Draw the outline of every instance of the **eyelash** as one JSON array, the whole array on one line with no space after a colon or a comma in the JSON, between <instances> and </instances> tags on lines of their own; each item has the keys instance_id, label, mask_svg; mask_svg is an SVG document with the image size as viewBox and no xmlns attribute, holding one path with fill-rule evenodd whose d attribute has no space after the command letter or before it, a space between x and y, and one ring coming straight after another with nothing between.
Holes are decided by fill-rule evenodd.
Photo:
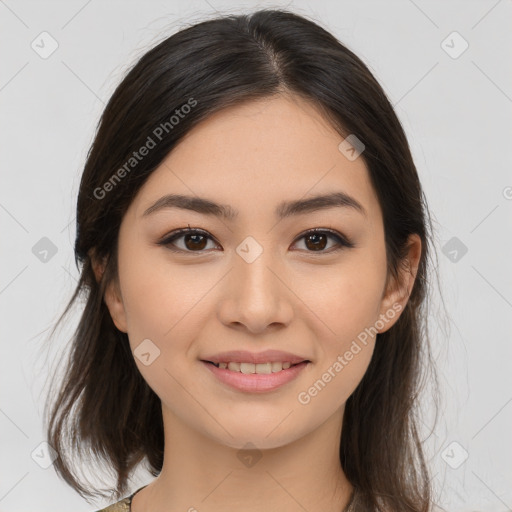
<instances>
[{"instance_id":1,"label":"eyelash","mask_svg":"<svg viewBox=\"0 0 512 512\"><path fill-rule=\"evenodd\" d=\"M338 247L334 249L314 251L305 251L314 254L330 254L346 248L352 248L356 245L346 237L333 230L325 228L315 228L306 231L299 235L294 242L294 244L303 238L310 234L326 234L338 241ZM217 243L213 237L207 232L201 229L188 227L175 230L158 243L158 245L166 246L170 251L178 253L192 253L202 254L209 251L203 250L194 251L179 249L173 249L169 247L173 242L187 234L197 234L202 235Z\"/></svg>"}]
</instances>

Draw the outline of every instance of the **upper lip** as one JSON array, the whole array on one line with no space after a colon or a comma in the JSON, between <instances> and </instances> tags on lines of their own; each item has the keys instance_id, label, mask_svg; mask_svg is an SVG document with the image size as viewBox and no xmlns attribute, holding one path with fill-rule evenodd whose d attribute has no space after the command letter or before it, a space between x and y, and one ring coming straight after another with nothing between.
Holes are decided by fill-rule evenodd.
<instances>
[{"instance_id":1,"label":"upper lip","mask_svg":"<svg viewBox=\"0 0 512 512\"><path fill-rule=\"evenodd\" d=\"M305 361L309 361L307 358L287 352L276 350L267 350L262 352L256 353L240 350L233 351L228 351L205 357L201 360L217 363L227 363L231 362L250 363L256 364L270 362L289 362L292 364L296 364Z\"/></svg>"}]
</instances>

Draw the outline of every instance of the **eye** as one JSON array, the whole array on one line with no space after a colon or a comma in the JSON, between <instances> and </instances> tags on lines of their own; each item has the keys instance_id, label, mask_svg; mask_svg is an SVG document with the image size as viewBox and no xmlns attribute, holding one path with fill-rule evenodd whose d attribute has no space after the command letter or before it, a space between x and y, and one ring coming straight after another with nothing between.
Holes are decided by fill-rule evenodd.
<instances>
[{"instance_id":1,"label":"eye","mask_svg":"<svg viewBox=\"0 0 512 512\"><path fill-rule=\"evenodd\" d=\"M349 239L337 232L326 228L315 228L304 233L295 241L294 246L300 240L304 239L304 244L306 252L331 253L346 248L351 248L356 246ZM168 236L157 244L168 247L174 252L197 252L195 253L207 252L206 248L209 241L215 242L212 236L207 232L201 229L188 227L182 228L174 231ZM325 250L330 238L335 241L333 250ZM182 247L176 242L181 241L181 246ZM168 246L179 247L175 249ZM327 248L332 249L333 246Z\"/></svg>"},{"instance_id":2,"label":"eye","mask_svg":"<svg viewBox=\"0 0 512 512\"><path fill-rule=\"evenodd\" d=\"M213 241L213 238L205 231L195 228L191 228L190 227L176 230L163 240L157 243L160 245L167 246L177 245L176 242L182 238L183 245L180 248L176 249L169 248L174 252L206 252L204 250L209 240Z\"/></svg>"},{"instance_id":3,"label":"eye","mask_svg":"<svg viewBox=\"0 0 512 512\"><path fill-rule=\"evenodd\" d=\"M301 240L304 239L304 244L306 248L307 252L331 253L346 248L352 248L356 246L349 239L337 232L329 229L322 228L315 228L317 229L310 230L300 236L297 240ZM328 239L330 238L336 241L334 250L324 250L328 244ZM332 249L332 246L328 248Z\"/></svg>"}]
</instances>

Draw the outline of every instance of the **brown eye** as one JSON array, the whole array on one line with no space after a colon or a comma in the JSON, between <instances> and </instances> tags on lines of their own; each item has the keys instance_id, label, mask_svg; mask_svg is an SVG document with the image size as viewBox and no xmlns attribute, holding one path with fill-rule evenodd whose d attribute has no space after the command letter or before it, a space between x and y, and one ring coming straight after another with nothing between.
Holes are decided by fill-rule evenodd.
<instances>
[{"instance_id":1,"label":"brown eye","mask_svg":"<svg viewBox=\"0 0 512 512\"><path fill-rule=\"evenodd\" d=\"M307 248L313 250L322 250L326 248L328 237L325 233L313 233L305 236L305 243Z\"/></svg>"},{"instance_id":2,"label":"brown eye","mask_svg":"<svg viewBox=\"0 0 512 512\"><path fill-rule=\"evenodd\" d=\"M213 242L213 238L206 232L202 230L187 228L177 230L160 242L159 245L170 246L169 248L175 252L206 252L206 248L209 240ZM182 240L181 244L176 243ZM173 249L172 247L177 247L177 249Z\"/></svg>"},{"instance_id":3,"label":"brown eye","mask_svg":"<svg viewBox=\"0 0 512 512\"><path fill-rule=\"evenodd\" d=\"M304 240L305 250L309 252L330 253L342 249L356 246L345 237L335 231L323 229L315 229L307 232L296 240ZM329 243L329 238L336 242L326 249ZM334 247L333 251L328 250Z\"/></svg>"},{"instance_id":4,"label":"brown eye","mask_svg":"<svg viewBox=\"0 0 512 512\"><path fill-rule=\"evenodd\" d=\"M158 244L167 247L174 252L189 253L204 253L209 251L207 246L209 241L213 242L213 248L220 247L215 241L212 236L205 231L199 229L185 228L174 231ZM304 240L305 250L311 253L330 253L341 249L354 247L355 245L342 235L334 231L326 229L314 229L307 232L296 240ZM329 245L329 240L334 240L333 244Z\"/></svg>"},{"instance_id":5,"label":"brown eye","mask_svg":"<svg viewBox=\"0 0 512 512\"><path fill-rule=\"evenodd\" d=\"M201 250L205 248L206 244L206 236L199 234L185 234L184 237L184 243L187 248L191 250L197 250L197 249Z\"/></svg>"}]
</instances>

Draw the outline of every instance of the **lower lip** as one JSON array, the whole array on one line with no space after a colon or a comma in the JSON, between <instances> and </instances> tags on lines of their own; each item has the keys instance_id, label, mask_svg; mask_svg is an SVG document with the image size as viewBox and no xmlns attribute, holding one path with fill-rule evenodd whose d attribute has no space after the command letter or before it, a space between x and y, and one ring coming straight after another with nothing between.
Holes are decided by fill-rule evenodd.
<instances>
[{"instance_id":1,"label":"lower lip","mask_svg":"<svg viewBox=\"0 0 512 512\"><path fill-rule=\"evenodd\" d=\"M238 390L246 392L260 393L274 390L296 378L299 374L309 363L303 362L281 371L269 374L247 374L219 368L212 364L204 361L201 361L220 381Z\"/></svg>"}]
</instances>

